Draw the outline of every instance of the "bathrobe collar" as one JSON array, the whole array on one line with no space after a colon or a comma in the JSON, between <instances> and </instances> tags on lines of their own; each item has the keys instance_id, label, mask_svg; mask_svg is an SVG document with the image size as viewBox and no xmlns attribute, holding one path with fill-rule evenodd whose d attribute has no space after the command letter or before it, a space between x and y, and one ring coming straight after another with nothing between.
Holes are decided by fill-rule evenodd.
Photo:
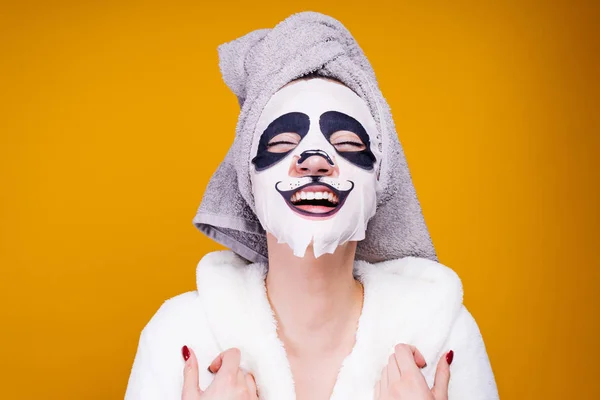
<instances>
[{"instance_id":1,"label":"bathrobe collar","mask_svg":"<svg viewBox=\"0 0 600 400\"><path fill-rule=\"evenodd\" d=\"M364 303L357 330L355 347L343 362L331 398L335 400L354 398L371 398L381 370L397 343L408 343L414 345L422 352L428 365L435 365L443 350L442 345L462 304L462 285L456 274L450 269L434 261L422 258L407 257L401 259L372 264L362 261L355 261L354 273L364 286ZM265 280L267 269L265 264L259 263L250 264L230 251L208 253L199 263L197 269L198 294L211 331L221 351L237 346L242 352L241 367L254 375L263 400L295 400L293 377L283 344L277 336L277 324L266 295Z\"/></svg>"}]
</instances>

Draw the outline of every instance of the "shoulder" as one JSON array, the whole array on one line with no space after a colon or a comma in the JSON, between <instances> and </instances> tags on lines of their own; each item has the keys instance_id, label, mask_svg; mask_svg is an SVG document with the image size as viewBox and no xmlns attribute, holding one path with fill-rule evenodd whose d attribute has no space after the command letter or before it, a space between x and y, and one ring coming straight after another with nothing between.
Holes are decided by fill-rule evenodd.
<instances>
[{"instance_id":1,"label":"shoulder","mask_svg":"<svg viewBox=\"0 0 600 400\"><path fill-rule=\"evenodd\" d=\"M181 388L177 384L181 378L181 369L183 365L181 350L182 346L187 344L194 332L190 332L189 325L195 314L193 310L198 297L196 292L187 292L165 301L142 330L136 354L129 381L126 398L136 399L143 398L173 398Z\"/></svg>"},{"instance_id":2,"label":"shoulder","mask_svg":"<svg viewBox=\"0 0 600 400\"><path fill-rule=\"evenodd\" d=\"M461 280L452 269L438 262L424 258L416 257L404 257L404 258L372 264L362 261L358 261L355 266L355 273L367 284L376 288L378 292L386 293L392 298L400 297L407 301L413 301L415 305L423 303L429 307L437 305L445 309L454 311L454 315L457 315L463 301L463 288Z\"/></svg>"},{"instance_id":3,"label":"shoulder","mask_svg":"<svg viewBox=\"0 0 600 400\"><path fill-rule=\"evenodd\" d=\"M366 271L370 269L382 275L395 276L402 277L406 279L420 280L433 283L439 282L449 284L461 286L460 278L452 269L438 262L426 258L418 257L406 257L372 264L362 261L357 261L357 269L360 271Z\"/></svg>"},{"instance_id":4,"label":"shoulder","mask_svg":"<svg viewBox=\"0 0 600 400\"><path fill-rule=\"evenodd\" d=\"M175 398L181 394L183 359L180 351L184 345L193 349L200 364L207 365L221 350L214 329L214 319L212 326L206 314L220 302L214 295L225 290L221 283L239 279L244 273L238 260L225 252L207 254L199 263L197 269L197 283L201 282L197 290L180 294L164 301L143 329L139 341L138 348L131 374L126 398L157 398ZM210 382L211 378L208 371L201 371L203 382ZM221 312L218 317L222 318Z\"/></svg>"},{"instance_id":5,"label":"shoulder","mask_svg":"<svg viewBox=\"0 0 600 400\"><path fill-rule=\"evenodd\" d=\"M446 341L446 346L448 350L452 349L461 354L466 358L470 357L472 362L478 361L486 363L489 363L486 348L481 331L475 319L465 306L462 306L459 313L455 319L450 332Z\"/></svg>"},{"instance_id":6,"label":"shoulder","mask_svg":"<svg viewBox=\"0 0 600 400\"><path fill-rule=\"evenodd\" d=\"M444 351L453 350L455 355L451 371L449 394L450 399L458 398L462 400L498 400L498 392L494 375L483 339L476 321L468 310L463 306L454 322L450 333L444 345Z\"/></svg>"},{"instance_id":7,"label":"shoulder","mask_svg":"<svg viewBox=\"0 0 600 400\"><path fill-rule=\"evenodd\" d=\"M452 326L446 341L447 350L454 349L464 354L476 354L485 355L486 353L482 335L478 325L474 318L464 305L462 305L456 317L453 322Z\"/></svg>"},{"instance_id":8,"label":"shoulder","mask_svg":"<svg viewBox=\"0 0 600 400\"><path fill-rule=\"evenodd\" d=\"M195 314L193 311L199 307L199 299L197 291L190 291L173 297L163 302L147 324L143 330L143 334L154 336L163 336L184 326L189 324L191 315Z\"/></svg>"},{"instance_id":9,"label":"shoulder","mask_svg":"<svg viewBox=\"0 0 600 400\"><path fill-rule=\"evenodd\" d=\"M253 274L260 275L265 272L258 268L249 268L247 262L230 251L217 251L206 254L199 262L196 269L196 280L197 290L180 294L165 301L156 312L142 332L149 336L157 337L167 335L177 335L183 332L197 332L207 328L205 312L215 307L216 299L225 292L232 295L244 285L239 283L248 279Z\"/></svg>"},{"instance_id":10,"label":"shoulder","mask_svg":"<svg viewBox=\"0 0 600 400\"><path fill-rule=\"evenodd\" d=\"M175 382L180 378L180 373L183 362L181 350L184 345L194 349L199 360L204 360L215 356L217 345L206 319L201 299L196 291L191 291L176 296L165 301L154 314L141 332L138 347L138 356L142 364L163 376L162 381Z\"/></svg>"},{"instance_id":11,"label":"shoulder","mask_svg":"<svg viewBox=\"0 0 600 400\"><path fill-rule=\"evenodd\" d=\"M452 331L452 336L456 337L469 338L480 338L481 334L478 326L474 318L464 305L463 305L454 323Z\"/></svg>"},{"instance_id":12,"label":"shoulder","mask_svg":"<svg viewBox=\"0 0 600 400\"><path fill-rule=\"evenodd\" d=\"M141 350L152 357L155 361L165 366L169 365L174 366L178 365L181 357L181 346L199 342L209 345L213 342L206 323L197 291L190 291L171 298L165 301L154 314L141 332L139 344Z\"/></svg>"},{"instance_id":13,"label":"shoulder","mask_svg":"<svg viewBox=\"0 0 600 400\"><path fill-rule=\"evenodd\" d=\"M447 339L463 306L463 295L461 281L453 270L435 261L414 257L407 257L400 259L373 264L358 261L355 265L355 273L362 282L365 290L364 314L376 316L369 320L370 327L367 334L377 340L378 352L384 361L397 343L409 343L415 345L424 355L429 363L433 363L442 350L442 346Z\"/></svg>"}]
</instances>

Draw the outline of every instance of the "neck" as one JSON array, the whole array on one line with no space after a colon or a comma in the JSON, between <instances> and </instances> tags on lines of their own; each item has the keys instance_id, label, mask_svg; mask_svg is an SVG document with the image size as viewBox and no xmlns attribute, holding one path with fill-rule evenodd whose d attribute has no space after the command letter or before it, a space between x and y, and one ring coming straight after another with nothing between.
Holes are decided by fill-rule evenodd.
<instances>
[{"instance_id":1,"label":"neck","mask_svg":"<svg viewBox=\"0 0 600 400\"><path fill-rule=\"evenodd\" d=\"M268 297L278 322L278 332L285 345L288 352L301 352L307 348L317 351L334 350L335 344L342 342L339 332L350 332L353 341L362 306L363 296L362 285L353 278L353 271L356 242L348 242L339 246L333 254L326 254L315 259L312 247L308 248L304 257L300 258L293 255L292 251L287 244L279 244L275 238L269 234L267 238L268 243L269 267L266 280L266 285Z\"/></svg>"}]
</instances>

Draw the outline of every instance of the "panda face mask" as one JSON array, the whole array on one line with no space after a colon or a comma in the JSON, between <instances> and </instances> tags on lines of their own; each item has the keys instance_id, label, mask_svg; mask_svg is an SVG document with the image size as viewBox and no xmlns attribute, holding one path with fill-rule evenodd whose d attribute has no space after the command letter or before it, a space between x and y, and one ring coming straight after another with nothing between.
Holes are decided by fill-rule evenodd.
<instances>
[{"instance_id":1,"label":"panda face mask","mask_svg":"<svg viewBox=\"0 0 600 400\"><path fill-rule=\"evenodd\" d=\"M364 239L368 220L376 213L376 172L378 161L374 152L376 148L374 141L377 136L376 125L365 102L350 89L334 81L317 78L296 81L280 90L271 98L261 114L254 137L252 148L251 180L257 215L264 229L275 237L279 243L287 243L297 257L303 257L308 246L312 243L315 257L328 253L333 253L337 246L348 241L356 241Z\"/></svg>"}]
</instances>

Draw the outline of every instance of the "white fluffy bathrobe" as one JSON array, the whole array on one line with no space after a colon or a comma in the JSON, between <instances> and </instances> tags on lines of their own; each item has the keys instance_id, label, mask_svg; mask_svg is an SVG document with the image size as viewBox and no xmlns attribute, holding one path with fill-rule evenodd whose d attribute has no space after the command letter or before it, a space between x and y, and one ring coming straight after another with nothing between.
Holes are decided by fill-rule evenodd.
<instances>
[{"instance_id":1,"label":"white fluffy bathrobe","mask_svg":"<svg viewBox=\"0 0 600 400\"><path fill-rule=\"evenodd\" d=\"M181 399L184 360L180 348L185 344L195 351L199 363L200 385L203 390L211 383L213 376L205 369L219 353L231 347L240 348L242 356L241 367L254 374L261 400L295 400L293 378L283 345L277 336L276 323L266 295L265 285L266 265L261 263L249 264L229 250L207 254L197 266L197 291L185 293L166 301L143 330L125 398L129 400ZM477 324L462 303L462 285L456 274L450 269L436 262L423 258L407 257L402 259L373 264L357 260L354 273L364 286L364 304L358 327L354 349L343 362L332 395L331 400L371 400L382 369L397 343L413 344L422 352L428 365L422 372L431 387L438 359L451 348L455 352L449 389L449 400L487 400L498 399L496 384Z\"/></svg>"}]
</instances>

